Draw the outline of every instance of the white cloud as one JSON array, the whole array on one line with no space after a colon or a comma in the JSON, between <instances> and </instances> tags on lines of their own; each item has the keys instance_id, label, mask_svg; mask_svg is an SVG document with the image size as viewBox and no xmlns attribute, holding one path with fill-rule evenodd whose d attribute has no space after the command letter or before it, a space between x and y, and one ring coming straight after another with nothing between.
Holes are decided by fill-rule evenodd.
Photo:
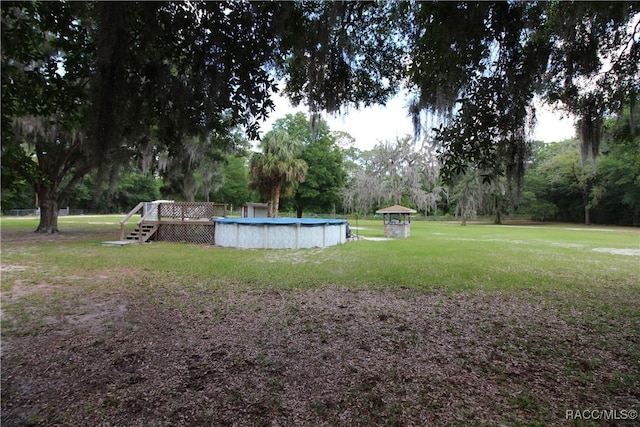
<instances>
[{"instance_id":1,"label":"white cloud","mask_svg":"<svg viewBox=\"0 0 640 427\"><path fill-rule=\"evenodd\" d=\"M394 142L397 137L401 137L413 134L413 124L406 105L406 101L402 97L397 97L390 100L386 106L374 106L348 112L348 114L325 118L332 130L339 130L347 132L356 139L356 146L364 151L373 148L377 143L389 140Z\"/></svg>"},{"instance_id":2,"label":"white cloud","mask_svg":"<svg viewBox=\"0 0 640 427\"><path fill-rule=\"evenodd\" d=\"M533 140L540 140L546 142L556 142L577 137L576 136L575 123L575 119L560 111L546 104L536 106L537 125L532 136Z\"/></svg>"}]
</instances>

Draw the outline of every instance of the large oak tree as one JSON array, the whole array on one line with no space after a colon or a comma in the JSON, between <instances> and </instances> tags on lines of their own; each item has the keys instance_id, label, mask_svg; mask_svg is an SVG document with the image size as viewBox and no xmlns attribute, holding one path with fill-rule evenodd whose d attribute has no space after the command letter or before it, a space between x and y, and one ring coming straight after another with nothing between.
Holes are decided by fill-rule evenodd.
<instances>
[{"instance_id":1,"label":"large oak tree","mask_svg":"<svg viewBox=\"0 0 640 427\"><path fill-rule=\"evenodd\" d=\"M120 167L138 156L154 162L162 152L173 162L193 166L183 160L190 155L188 143L195 141L222 141L227 133L239 126L243 127L249 136L257 137L258 121L266 117L273 105L269 97L274 88L269 68L280 49L279 40L291 5L259 2L146 3L124 2L2 2L2 136L3 152L12 155L5 177L30 180L40 198L41 220L38 231L57 232L57 209L64 204L73 185L83 176L97 168L99 172L98 184L107 181L112 189ZM13 183L3 179L3 188Z\"/></svg>"}]
</instances>

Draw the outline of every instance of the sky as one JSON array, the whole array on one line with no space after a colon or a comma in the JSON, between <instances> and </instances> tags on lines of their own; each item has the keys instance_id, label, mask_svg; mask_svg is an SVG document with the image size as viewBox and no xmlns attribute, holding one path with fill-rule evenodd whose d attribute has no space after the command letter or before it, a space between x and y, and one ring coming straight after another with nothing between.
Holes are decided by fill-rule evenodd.
<instances>
[{"instance_id":1,"label":"sky","mask_svg":"<svg viewBox=\"0 0 640 427\"><path fill-rule=\"evenodd\" d=\"M355 138L355 146L362 150L370 150L380 141L395 141L396 137L402 137L406 135L413 135L413 128L412 121L407 112L406 101L401 95L391 99L386 106L374 106L350 111L346 114L328 115L323 116L332 131L345 131ZM548 142L560 141L575 137L574 119L563 117L561 112L555 111L549 107L542 106L537 108L538 123L534 131L533 139ZM288 114L294 114L299 111L308 114L307 107L303 105L293 108L287 98L275 94L273 99L276 107L267 120L261 124L261 135L269 131L276 119L283 118Z\"/></svg>"}]
</instances>

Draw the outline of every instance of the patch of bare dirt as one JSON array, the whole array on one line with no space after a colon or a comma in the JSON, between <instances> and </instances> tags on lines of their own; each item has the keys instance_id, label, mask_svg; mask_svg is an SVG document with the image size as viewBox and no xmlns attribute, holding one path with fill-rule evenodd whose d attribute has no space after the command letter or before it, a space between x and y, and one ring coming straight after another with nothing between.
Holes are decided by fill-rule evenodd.
<instances>
[{"instance_id":1,"label":"patch of bare dirt","mask_svg":"<svg viewBox=\"0 0 640 427\"><path fill-rule=\"evenodd\" d=\"M537 302L533 297L480 294L449 295L408 290L358 291L335 289L248 292L158 289L137 295L95 294L38 323L2 333L2 425L84 425L169 426L220 425L254 426L383 425L511 425L515 423L565 424L565 409L637 409L640 402L637 356L639 324L608 318L607 329L595 328L579 310L563 309Z\"/></svg>"},{"instance_id":2,"label":"patch of bare dirt","mask_svg":"<svg viewBox=\"0 0 640 427\"><path fill-rule=\"evenodd\" d=\"M37 283L19 278L14 277L11 273L24 271L37 268L33 267L1 264L0 269L2 273L3 289L0 295L3 301L8 302L15 301L26 296L38 294L45 298L57 291L66 291L69 283L79 282L97 284L110 280L122 280L135 275L136 273L130 269L120 269L98 270L93 271L91 275L75 276L59 276L53 275L46 281L41 281Z\"/></svg>"},{"instance_id":3,"label":"patch of bare dirt","mask_svg":"<svg viewBox=\"0 0 640 427\"><path fill-rule=\"evenodd\" d=\"M0 265L0 272L9 272L18 271L18 272L27 270L30 267L19 265L11 265L4 264Z\"/></svg>"},{"instance_id":4,"label":"patch of bare dirt","mask_svg":"<svg viewBox=\"0 0 640 427\"><path fill-rule=\"evenodd\" d=\"M23 230L11 230L3 229L1 235L2 244L12 244L16 243L26 245L36 243L42 243L46 242L51 243L62 242L72 240L85 239L89 236L96 239L113 240L118 237L119 231L115 229L113 230L96 230L89 228L76 227L67 229L63 225L58 233L26 232Z\"/></svg>"},{"instance_id":5,"label":"patch of bare dirt","mask_svg":"<svg viewBox=\"0 0 640 427\"><path fill-rule=\"evenodd\" d=\"M593 251L597 252L601 252L620 255L639 256L640 256L640 249L632 249L610 248L594 248Z\"/></svg>"}]
</instances>

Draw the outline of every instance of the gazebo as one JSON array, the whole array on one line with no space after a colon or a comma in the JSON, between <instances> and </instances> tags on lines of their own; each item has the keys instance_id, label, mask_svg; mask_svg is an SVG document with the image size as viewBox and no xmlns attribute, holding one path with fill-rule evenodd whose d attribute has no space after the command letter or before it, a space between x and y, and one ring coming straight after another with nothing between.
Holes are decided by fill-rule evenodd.
<instances>
[{"instance_id":1,"label":"gazebo","mask_svg":"<svg viewBox=\"0 0 640 427\"><path fill-rule=\"evenodd\" d=\"M414 214L418 211L399 205L395 205L389 207L377 210L376 213L383 215L384 231L386 237L391 237L406 238L410 236L411 214Z\"/></svg>"}]
</instances>

